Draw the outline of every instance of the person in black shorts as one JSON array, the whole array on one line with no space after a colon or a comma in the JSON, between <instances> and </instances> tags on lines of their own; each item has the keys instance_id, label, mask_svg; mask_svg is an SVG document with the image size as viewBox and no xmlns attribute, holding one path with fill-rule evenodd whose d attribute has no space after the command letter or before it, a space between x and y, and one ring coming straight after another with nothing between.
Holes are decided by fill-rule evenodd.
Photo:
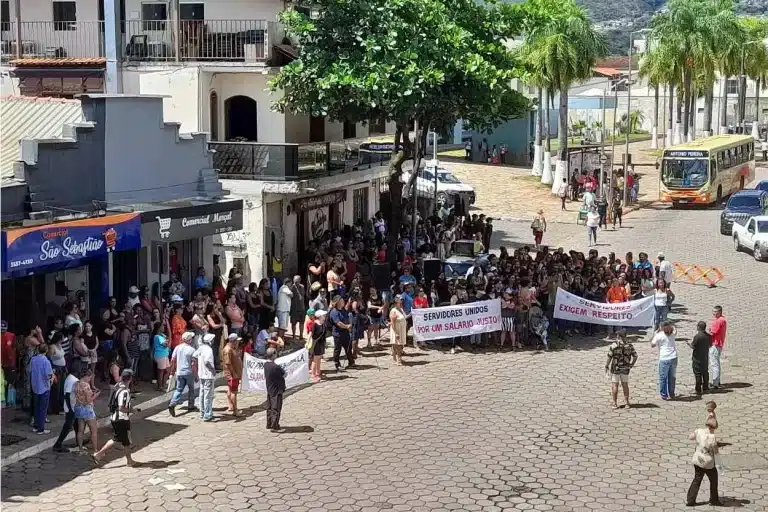
<instances>
[{"instance_id":1,"label":"person in black shorts","mask_svg":"<svg viewBox=\"0 0 768 512\"><path fill-rule=\"evenodd\" d=\"M131 458L131 425L130 421L131 407L131 398L130 385L134 375L133 371L129 369L124 369L121 374L121 380L111 391L109 403L110 413L110 418L113 431L113 438L107 441L101 449L93 454L94 461L99 465L105 453L108 451L117 443L122 444L128 467L134 467L139 464Z\"/></svg>"}]
</instances>

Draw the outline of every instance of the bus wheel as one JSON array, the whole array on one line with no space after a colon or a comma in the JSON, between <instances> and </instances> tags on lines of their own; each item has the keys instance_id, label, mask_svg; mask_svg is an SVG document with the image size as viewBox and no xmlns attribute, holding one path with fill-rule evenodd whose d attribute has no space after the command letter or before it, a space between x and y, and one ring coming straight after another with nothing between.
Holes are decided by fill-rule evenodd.
<instances>
[{"instance_id":1,"label":"bus wheel","mask_svg":"<svg viewBox=\"0 0 768 512\"><path fill-rule=\"evenodd\" d=\"M744 176L741 176L740 179L739 186L739 190L743 190L745 185L745 180Z\"/></svg>"},{"instance_id":2,"label":"bus wheel","mask_svg":"<svg viewBox=\"0 0 768 512\"><path fill-rule=\"evenodd\" d=\"M719 185L717 190L716 199L716 203L719 205L721 203L722 199L722 187L723 186Z\"/></svg>"}]
</instances>

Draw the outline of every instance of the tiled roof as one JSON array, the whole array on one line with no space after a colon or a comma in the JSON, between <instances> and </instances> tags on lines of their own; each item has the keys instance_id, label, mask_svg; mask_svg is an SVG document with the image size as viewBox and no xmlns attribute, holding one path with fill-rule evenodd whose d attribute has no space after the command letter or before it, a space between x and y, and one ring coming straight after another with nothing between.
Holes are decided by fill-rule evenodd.
<instances>
[{"instance_id":1,"label":"tiled roof","mask_svg":"<svg viewBox=\"0 0 768 512\"><path fill-rule=\"evenodd\" d=\"M102 57L24 57L9 60L9 64L18 67L59 67L76 68L80 67L93 68L101 68L106 66L106 59Z\"/></svg>"},{"instance_id":2,"label":"tiled roof","mask_svg":"<svg viewBox=\"0 0 768 512\"><path fill-rule=\"evenodd\" d=\"M593 70L595 73L606 76L617 76L621 74L621 73L618 69L606 67L594 67Z\"/></svg>"},{"instance_id":3,"label":"tiled roof","mask_svg":"<svg viewBox=\"0 0 768 512\"><path fill-rule=\"evenodd\" d=\"M602 59L598 59L596 63L595 62L595 67L611 68L618 69L628 69L629 63L629 56L612 56Z\"/></svg>"},{"instance_id":4,"label":"tiled roof","mask_svg":"<svg viewBox=\"0 0 768 512\"><path fill-rule=\"evenodd\" d=\"M13 97L0 98L0 122L2 129L0 136L0 174L3 180L13 177L13 163L20 158L20 147L19 140L23 138L52 139L62 137L64 124L82 122L84 119L80 101L66 99L17 96Z\"/></svg>"}]
</instances>

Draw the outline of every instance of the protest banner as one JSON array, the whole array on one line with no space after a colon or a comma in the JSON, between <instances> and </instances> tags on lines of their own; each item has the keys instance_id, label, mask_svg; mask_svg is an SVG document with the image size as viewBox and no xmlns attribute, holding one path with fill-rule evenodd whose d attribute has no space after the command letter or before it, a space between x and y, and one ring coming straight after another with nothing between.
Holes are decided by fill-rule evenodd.
<instances>
[{"instance_id":1,"label":"protest banner","mask_svg":"<svg viewBox=\"0 0 768 512\"><path fill-rule=\"evenodd\" d=\"M422 341L473 335L501 330L501 301L496 299L452 306L420 309L412 309L412 315L415 340Z\"/></svg>"},{"instance_id":2,"label":"protest banner","mask_svg":"<svg viewBox=\"0 0 768 512\"><path fill-rule=\"evenodd\" d=\"M285 370L285 375L286 389L307 383L309 375L308 368L308 352L305 348L287 355L276 359L275 363L280 366ZM268 360L260 359L246 353L244 360L243 391L260 392L266 393L266 386L264 374L264 365Z\"/></svg>"},{"instance_id":3,"label":"protest banner","mask_svg":"<svg viewBox=\"0 0 768 512\"><path fill-rule=\"evenodd\" d=\"M627 327L649 327L653 325L654 317L654 296L649 296L641 299L618 303L602 303L590 301L577 296L558 288L556 297L554 317L560 319L594 324Z\"/></svg>"}]
</instances>

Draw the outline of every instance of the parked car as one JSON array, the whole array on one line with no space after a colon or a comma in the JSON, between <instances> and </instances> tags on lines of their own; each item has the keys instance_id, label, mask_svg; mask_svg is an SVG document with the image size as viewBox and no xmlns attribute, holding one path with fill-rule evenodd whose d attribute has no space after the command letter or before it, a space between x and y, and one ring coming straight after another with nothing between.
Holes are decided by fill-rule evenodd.
<instances>
[{"instance_id":1,"label":"parked car","mask_svg":"<svg viewBox=\"0 0 768 512\"><path fill-rule=\"evenodd\" d=\"M732 227L732 233L735 250L738 252L745 248L752 251L755 260L760 261L768 258L768 215L751 217L744 226L738 223L734 223Z\"/></svg>"},{"instance_id":2,"label":"parked car","mask_svg":"<svg viewBox=\"0 0 768 512\"><path fill-rule=\"evenodd\" d=\"M768 180L762 180L764 181L760 181L755 187L755 190L760 190L768 192Z\"/></svg>"},{"instance_id":3,"label":"parked car","mask_svg":"<svg viewBox=\"0 0 768 512\"><path fill-rule=\"evenodd\" d=\"M768 191L758 190L743 190L732 195L728 201L720 217L720 233L724 235L732 235L732 227L734 223L746 224L750 217L765 215L768 208Z\"/></svg>"},{"instance_id":4,"label":"parked car","mask_svg":"<svg viewBox=\"0 0 768 512\"><path fill-rule=\"evenodd\" d=\"M430 198L434 197L435 191L435 173L437 173L437 199L440 206L447 203L452 205L456 195L465 200L465 204L469 206L475 203L476 197L474 189L472 186L462 182L446 169L440 166L434 167L434 161L429 161L425 167L421 170L420 174L417 178L416 186L419 194ZM401 180L406 183L410 176L410 172L403 172Z\"/></svg>"}]
</instances>

